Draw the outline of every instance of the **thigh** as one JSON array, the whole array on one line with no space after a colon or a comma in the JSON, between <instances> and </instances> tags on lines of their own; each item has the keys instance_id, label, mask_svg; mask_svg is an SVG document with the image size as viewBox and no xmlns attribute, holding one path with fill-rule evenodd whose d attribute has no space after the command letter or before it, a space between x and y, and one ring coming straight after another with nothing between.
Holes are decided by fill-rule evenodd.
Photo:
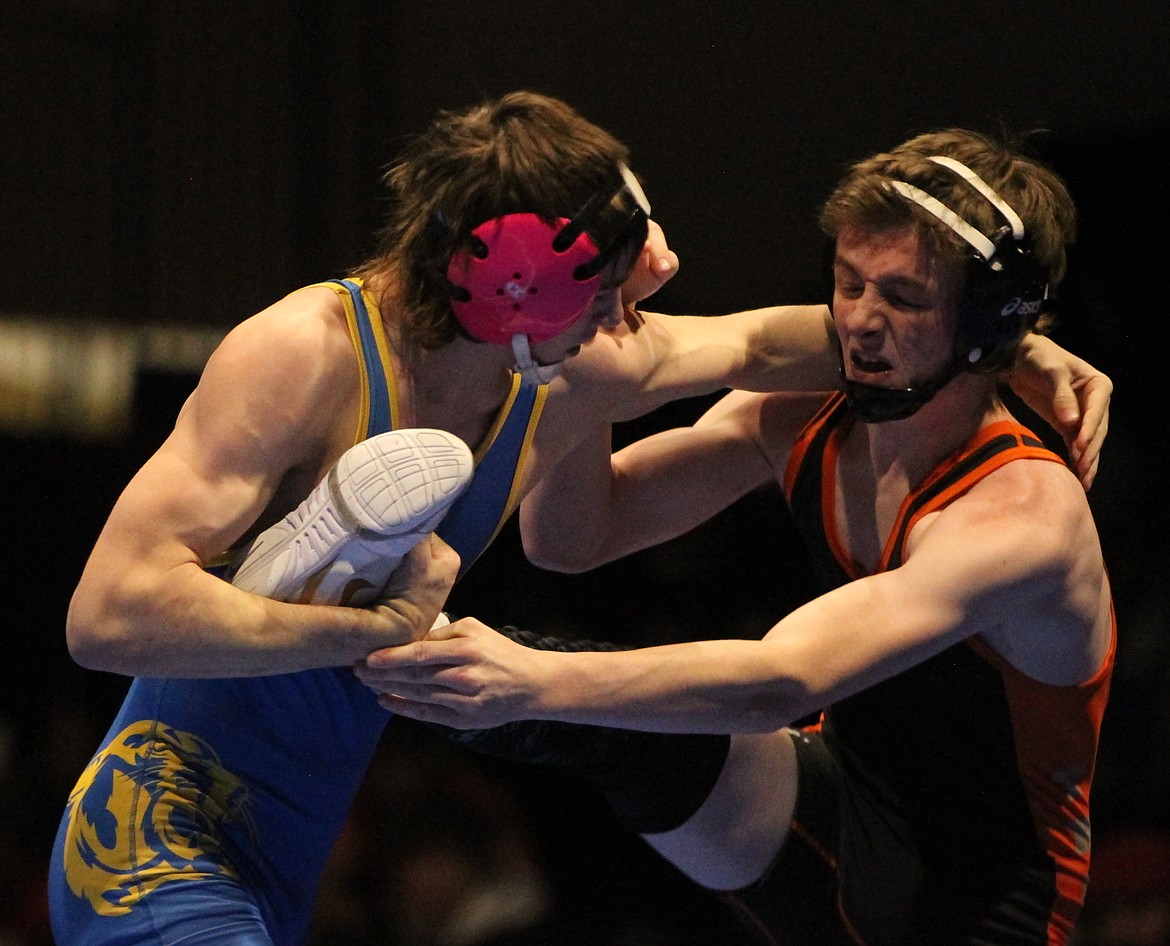
<instances>
[{"instance_id":1,"label":"thigh","mask_svg":"<svg viewBox=\"0 0 1170 946\"><path fill-rule=\"evenodd\" d=\"M764 941L785 946L840 946L855 944L838 911L841 804L844 788L840 767L825 747L819 733L789 732L798 770L797 797L784 845L760 877L728 897L746 925L762 932Z\"/></svg>"},{"instance_id":2,"label":"thigh","mask_svg":"<svg viewBox=\"0 0 1170 946\"><path fill-rule=\"evenodd\" d=\"M743 914L773 942L787 946L843 946L862 942L874 946L901 942L921 887L921 868L903 812L870 781L845 766L817 731L791 732L799 773L797 799L786 844L759 880L732 895Z\"/></svg>"},{"instance_id":3,"label":"thigh","mask_svg":"<svg viewBox=\"0 0 1170 946\"><path fill-rule=\"evenodd\" d=\"M78 833L76 820L67 812L59 829L52 856L48 879L48 902L54 939L61 946L276 946L277 941L271 935L254 896L235 875L194 870L189 867L138 873L131 868L117 869Z\"/></svg>"},{"instance_id":4,"label":"thigh","mask_svg":"<svg viewBox=\"0 0 1170 946\"><path fill-rule=\"evenodd\" d=\"M55 940L61 946L276 946L255 904L242 888L221 878L175 879L156 888L123 911L98 913L84 900L69 896L63 897L52 879L50 885L52 927Z\"/></svg>"},{"instance_id":5,"label":"thigh","mask_svg":"<svg viewBox=\"0 0 1170 946\"><path fill-rule=\"evenodd\" d=\"M769 734L734 735L721 775L704 803L686 823L670 832L642 835L655 850L698 883L713 889L730 890L746 886L761 876L784 843L793 814L797 783L797 765L793 743L786 729Z\"/></svg>"}]
</instances>

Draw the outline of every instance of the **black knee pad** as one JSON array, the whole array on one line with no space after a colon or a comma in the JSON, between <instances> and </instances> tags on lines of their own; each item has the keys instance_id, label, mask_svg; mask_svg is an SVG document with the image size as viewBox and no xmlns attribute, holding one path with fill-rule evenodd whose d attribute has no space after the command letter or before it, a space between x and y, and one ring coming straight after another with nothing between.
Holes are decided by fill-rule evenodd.
<instances>
[{"instance_id":1,"label":"black knee pad","mask_svg":"<svg viewBox=\"0 0 1170 946\"><path fill-rule=\"evenodd\" d=\"M720 776L730 748L730 736L644 733L638 751L629 757L621 773L622 784L606 793L611 806L625 827L640 834L660 833L680 827L696 812L710 794Z\"/></svg>"}]
</instances>

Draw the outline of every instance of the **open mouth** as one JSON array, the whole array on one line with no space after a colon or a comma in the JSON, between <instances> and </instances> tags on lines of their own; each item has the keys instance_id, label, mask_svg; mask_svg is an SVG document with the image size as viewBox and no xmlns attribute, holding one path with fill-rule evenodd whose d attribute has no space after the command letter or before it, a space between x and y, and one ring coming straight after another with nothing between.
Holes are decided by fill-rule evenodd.
<instances>
[{"instance_id":1,"label":"open mouth","mask_svg":"<svg viewBox=\"0 0 1170 946\"><path fill-rule=\"evenodd\" d=\"M868 356L853 352L850 356L850 363L857 374L869 376L881 375L891 370L893 366L887 361L878 357Z\"/></svg>"}]
</instances>

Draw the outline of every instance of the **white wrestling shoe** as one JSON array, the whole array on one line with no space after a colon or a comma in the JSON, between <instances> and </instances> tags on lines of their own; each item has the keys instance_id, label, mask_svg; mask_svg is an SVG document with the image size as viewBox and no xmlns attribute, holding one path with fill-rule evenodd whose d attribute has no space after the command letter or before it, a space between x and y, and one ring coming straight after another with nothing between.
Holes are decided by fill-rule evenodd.
<instances>
[{"instance_id":1,"label":"white wrestling shoe","mask_svg":"<svg viewBox=\"0 0 1170 946\"><path fill-rule=\"evenodd\" d=\"M472 480L473 464L471 452L459 438L442 430L421 428L391 431L370 438L347 450L305 500L285 518L259 535L243 554L230 582L246 591L283 601L365 607L377 600L388 579L408 552L426 535L435 529L453 502Z\"/></svg>"}]
</instances>

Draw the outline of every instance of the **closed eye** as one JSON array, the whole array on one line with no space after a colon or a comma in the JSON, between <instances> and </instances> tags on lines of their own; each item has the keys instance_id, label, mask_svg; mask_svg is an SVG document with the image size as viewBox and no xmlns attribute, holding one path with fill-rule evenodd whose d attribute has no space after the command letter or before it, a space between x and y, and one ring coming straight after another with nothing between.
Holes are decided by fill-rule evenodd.
<instances>
[{"instance_id":1,"label":"closed eye","mask_svg":"<svg viewBox=\"0 0 1170 946\"><path fill-rule=\"evenodd\" d=\"M895 292L896 293L884 293L886 300L893 306L899 309L910 311L920 311L929 308L927 304L917 300Z\"/></svg>"}]
</instances>

